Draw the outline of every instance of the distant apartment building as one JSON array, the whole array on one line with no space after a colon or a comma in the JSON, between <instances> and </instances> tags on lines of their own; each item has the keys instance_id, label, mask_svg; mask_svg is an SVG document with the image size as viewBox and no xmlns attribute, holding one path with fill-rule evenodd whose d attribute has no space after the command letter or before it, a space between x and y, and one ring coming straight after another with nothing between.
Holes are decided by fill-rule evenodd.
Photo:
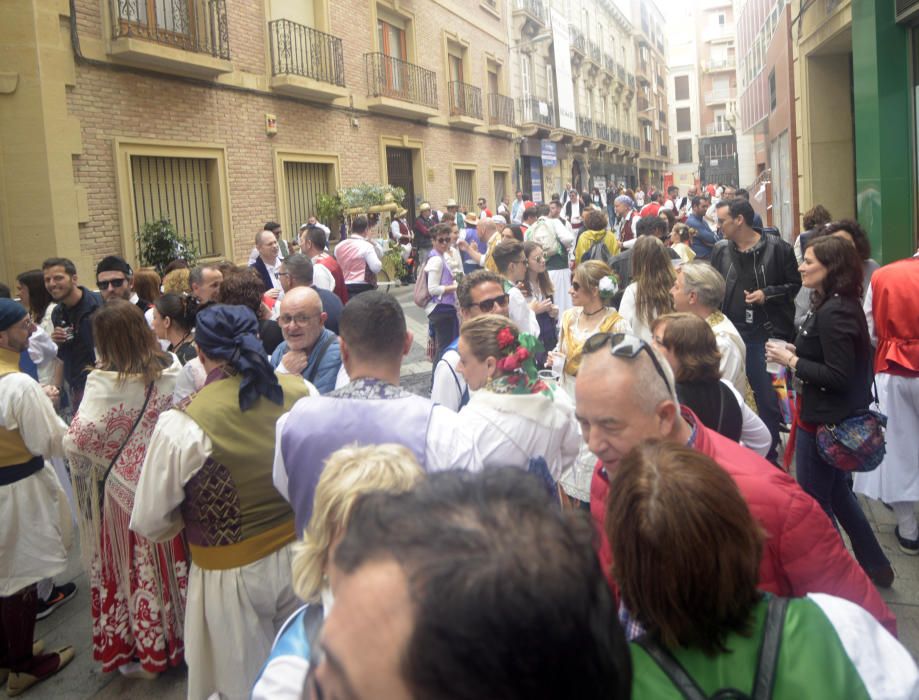
<instances>
[{"instance_id":1,"label":"distant apartment building","mask_svg":"<svg viewBox=\"0 0 919 700\"><path fill-rule=\"evenodd\" d=\"M613 0L574 0L570 2L539 0L514 0L510 31L511 73L519 132L516 175L517 188L532 195L535 200L548 200L569 184L583 192L595 187L603 189L610 183L626 183L633 187L637 181L638 135L635 107L636 81L633 48L633 27L626 14Z\"/></svg>"},{"instance_id":2,"label":"distant apartment building","mask_svg":"<svg viewBox=\"0 0 919 700\"><path fill-rule=\"evenodd\" d=\"M794 111L794 84L792 68L792 48L790 39L791 9L785 0L746 0L739 12L737 26L738 73L740 85L738 129L754 139L754 159L757 175L752 203L767 225L778 228L785 237L792 241L799 232L800 211L798 206Z\"/></svg>"},{"instance_id":3,"label":"distant apartment building","mask_svg":"<svg viewBox=\"0 0 919 700\"><path fill-rule=\"evenodd\" d=\"M699 153L700 136L702 135L700 106L698 49L695 25L696 5L688 2L680 22L667 25L669 78L667 87L670 112L670 151L672 155L671 171L674 184L684 193L698 181L700 168Z\"/></svg>"},{"instance_id":4,"label":"distant apartment building","mask_svg":"<svg viewBox=\"0 0 919 700\"><path fill-rule=\"evenodd\" d=\"M668 121L667 67L668 63L664 32L667 22L663 14L652 0L632 0L632 16L635 20L635 60L638 89L636 106L639 125L639 185L646 190L652 186L660 188L663 182L663 173L668 170L671 160Z\"/></svg>"}]
</instances>

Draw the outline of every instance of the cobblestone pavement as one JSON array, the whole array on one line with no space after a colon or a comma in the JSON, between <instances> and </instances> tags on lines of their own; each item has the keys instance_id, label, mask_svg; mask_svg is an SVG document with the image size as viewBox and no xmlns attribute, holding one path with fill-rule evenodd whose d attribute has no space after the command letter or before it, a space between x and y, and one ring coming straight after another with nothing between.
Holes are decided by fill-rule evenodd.
<instances>
[{"instance_id":1,"label":"cobblestone pavement","mask_svg":"<svg viewBox=\"0 0 919 700\"><path fill-rule=\"evenodd\" d=\"M70 700L128 698L132 700L180 700L186 696L185 668L172 670L153 681L127 680L116 674L102 674L92 657L90 608L88 584L75 543L67 571L57 581L75 581L78 587L77 595L48 618L38 623L35 637L45 639L46 648L53 649L69 644L74 646L77 656L67 669L30 691L25 697L35 700ZM893 532L896 522L892 514L876 501L863 501L867 515L878 534L880 542L892 564L897 577L892 589L881 592L898 619L900 639L915 657L919 659L919 557L907 557L898 548ZM431 374L430 363L425 359L426 325L424 313L413 304L410 287L392 291L401 301L416 342L404 362L402 383L408 390L427 396L430 390Z\"/></svg>"}]
</instances>

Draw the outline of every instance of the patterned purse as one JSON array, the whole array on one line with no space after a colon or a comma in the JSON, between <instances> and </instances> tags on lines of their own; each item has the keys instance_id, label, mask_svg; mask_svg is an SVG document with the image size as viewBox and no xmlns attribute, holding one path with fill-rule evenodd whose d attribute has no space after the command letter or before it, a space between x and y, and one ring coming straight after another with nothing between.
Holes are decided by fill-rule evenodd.
<instances>
[{"instance_id":1,"label":"patterned purse","mask_svg":"<svg viewBox=\"0 0 919 700\"><path fill-rule=\"evenodd\" d=\"M829 464L843 471L869 472L878 467L883 459L886 452L885 432L887 418L884 414L871 410L860 410L850 417L839 423L819 426L816 433L817 449L822 459Z\"/></svg>"}]
</instances>

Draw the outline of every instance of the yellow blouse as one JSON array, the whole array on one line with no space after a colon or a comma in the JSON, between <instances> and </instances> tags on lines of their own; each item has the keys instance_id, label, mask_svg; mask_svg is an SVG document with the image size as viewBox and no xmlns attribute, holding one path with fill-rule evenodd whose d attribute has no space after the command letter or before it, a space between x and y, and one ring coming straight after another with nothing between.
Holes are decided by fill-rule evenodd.
<instances>
[{"instance_id":1,"label":"yellow blouse","mask_svg":"<svg viewBox=\"0 0 919 700\"><path fill-rule=\"evenodd\" d=\"M561 324L561 334L556 351L566 355L564 373L571 377L576 376L581 363L584 345L591 336L597 333L609 332L614 333L631 333L630 323L613 308L608 308L605 315L599 325L589 333L578 330L578 321L583 311L582 307L574 307L565 311L562 316Z\"/></svg>"}]
</instances>

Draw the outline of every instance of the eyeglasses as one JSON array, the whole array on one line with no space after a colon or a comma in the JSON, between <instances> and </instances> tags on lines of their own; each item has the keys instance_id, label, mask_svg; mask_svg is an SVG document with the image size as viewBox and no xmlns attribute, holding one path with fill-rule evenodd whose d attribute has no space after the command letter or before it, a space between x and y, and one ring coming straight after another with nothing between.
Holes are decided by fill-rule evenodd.
<instances>
[{"instance_id":1,"label":"eyeglasses","mask_svg":"<svg viewBox=\"0 0 919 700\"><path fill-rule=\"evenodd\" d=\"M291 274L290 272L282 271L276 273L278 277L286 276L290 276Z\"/></svg>"},{"instance_id":2,"label":"eyeglasses","mask_svg":"<svg viewBox=\"0 0 919 700\"><path fill-rule=\"evenodd\" d=\"M473 307L477 307L484 313L490 313L496 305L501 306L507 306L509 299L509 294L503 294L501 295L487 299L477 303L473 303L470 308Z\"/></svg>"},{"instance_id":3,"label":"eyeglasses","mask_svg":"<svg viewBox=\"0 0 919 700\"><path fill-rule=\"evenodd\" d=\"M606 332L596 334L587 339L583 347L583 354L589 354L595 352L610 342L610 354L615 357L623 359L635 359L643 350L647 352L657 373L663 381L668 391L672 396L673 390L665 372L652 349L648 343L634 335L622 333L610 333Z\"/></svg>"},{"instance_id":4,"label":"eyeglasses","mask_svg":"<svg viewBox=\"0 0 919 700\"><path fill-rule=\"evenodd\" d=\"M119 278L121 279L117 279L106 281L98 281L98 286L101 291L107 290L110 286L116 289L121 287L128 281L124 278Z\"/></svg>"},{"instance_id":5,"label":"eyeglasses","mask_svg":"<svg viewBox=\"0 0 919 700\"><path fill-rule=\"evenodd\" d=\"M298 326L304 326L319 316L315 314L313 315L299 314L295 315L283 314L278 317L279 325L288 325L292 322Z\"/></svg>"},{"instance_id":6,"label":"eyeglasses","mask_svg":"<svg viewBox=\"0 0 919 700\"><path fill-rule=\"evenodd\" d=\"M435 242L439 244L445 244L450 242L450 238L437 238L436 237Z\"/></svg>"}]
</instances>

